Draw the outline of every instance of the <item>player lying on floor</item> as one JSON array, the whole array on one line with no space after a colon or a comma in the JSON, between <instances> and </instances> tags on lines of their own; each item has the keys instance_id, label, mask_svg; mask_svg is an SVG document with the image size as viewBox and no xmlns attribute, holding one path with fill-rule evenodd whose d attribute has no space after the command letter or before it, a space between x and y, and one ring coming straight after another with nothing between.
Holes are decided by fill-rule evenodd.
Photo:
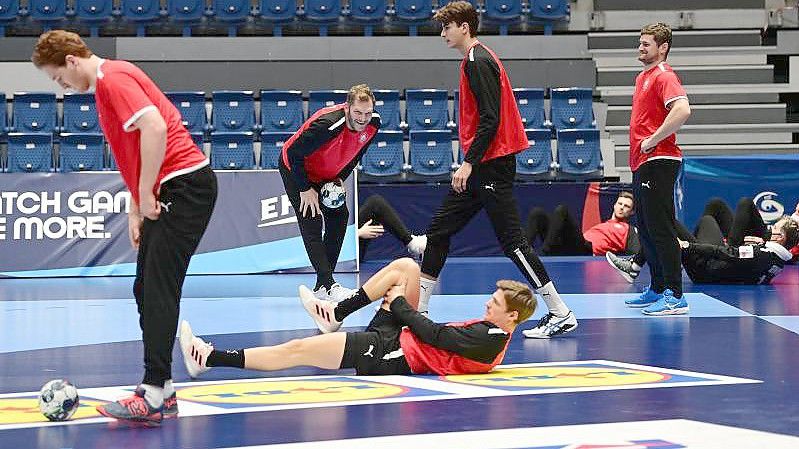
<instances>
[{"instance_id":1,"label":"player lying on floor","mask_svg":"<svg viewBox=\"0 0 799 449\"><path fill-rule=\"evenodd\" d=\"M485 304L485 315L481 318L460 323L436 324L417 311L420 268L411 258L405 258L394 261L370 278L355 295L337 304L316 299L310 289L300 285L300 300L324 334L290 341L279 345L233 350L215 350L212 345L193 335L188 322L182 321L180 328L180 342L187 370L192 377L196 377L214 367L223 366L265 371L272 371L301 366L312 366L325 369L355 369L357 375L432 374L439 375L485 373L501 362L515 328L534 313L536 300L529 287L516 281L499 280L495 291ZM345 316L377 300L383 303L364 332L336 332Z\"/></svg>"}]
</instances>

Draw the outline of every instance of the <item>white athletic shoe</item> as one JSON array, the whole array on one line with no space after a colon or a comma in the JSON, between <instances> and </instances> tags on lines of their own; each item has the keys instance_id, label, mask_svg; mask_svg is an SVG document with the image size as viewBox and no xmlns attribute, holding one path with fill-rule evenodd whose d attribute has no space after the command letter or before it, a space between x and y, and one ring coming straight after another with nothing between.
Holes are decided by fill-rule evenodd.
<instances>
[{"instance_id":1,"label":"white athletic shoe","mask_svg":"<svg viewBox=\"0 0 799 449\"><path fill-rule=\"evenodd\" d=\"M206 372L211 369L206 364L208 355L213 351L213 346L200 338L193 335L191 327L187 321L183 320L180 325L179 336L180 345L184 360L185 365L190 377L195 378L201 374Z\"/></svg>"},{"instance_id":2,"label":"white athletic shoe","mask_svg":"<svg viewBox=\"0 0 799 449\"><path fill-rule=\"evenodd\" d=\"M333 283L328 290L328 300L334 303L337 303L342 301L353 296L357 293L357 290L346 288L337 283Z\"/></svg>"},{"instance_id":3,"label":"white athletic shoe","mask_svg":"<svg viewBox=\"0 0 799 449\"><path fill-rule=\"evenodd\" d=\"M549 312L542 317L534 328L523 331L523 335L528 338L546 339L567 333L576 329L578 325L576 318L571 310L565 317L558 317Z\"/></svg>"},{"instance_id":4,"label":"white athletic shoe","mask_svg":"<svg viewBox=\"0 0 799 449\"><path fill-rule=\"evenodd\" d=\"M325 301L329 301L330 299L327 288L323 286L321 286L317 289L312 291L313 294L317 299Z\"/></svg>"},{"instance_id":5,"label":"white athletic shoe","mask_svg":"<svg viewBox=\"0 0 799 449\"><path fill-rule=\"evenodd\" d=\"M314 321L319 329L323 333L329 333L336 332L341 326L343 322L336 321L334 312L336 304L329 301L320 300L314 296L313 292L304 285L300 285L299 290L299 295L302 305L310 316Z\"/></svg>"},{"instance_id":6,"label":"white athletic shoe","mask_svg":"<svg viewBox=\"0 0 799 449\"><path fill-rule=\"evenodd\" d=\"M424 253L426 248L427 242L427 236L425 235L418 236L412 235L412 239L407 245L407 250L412 254L417 257L421 257Z\"/></svg>"}]
</instances>

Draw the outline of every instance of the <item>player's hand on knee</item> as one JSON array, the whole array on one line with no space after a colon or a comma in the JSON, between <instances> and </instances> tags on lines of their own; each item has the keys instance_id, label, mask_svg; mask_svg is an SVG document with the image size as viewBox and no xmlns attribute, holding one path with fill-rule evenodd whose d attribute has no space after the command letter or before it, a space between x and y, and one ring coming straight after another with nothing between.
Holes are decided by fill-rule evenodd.
<instances>
[{"instance_id":1,"label":"player's hand on knee","mask_svg":"<svg viewBox=\"0 0 799 449\"><path fill-rule=\"evenodd\" d=\"M384 297L384 301L390 305L396 298L401 296L405 297L406 286L405 281L401 282L403 283L392 286L386 293Z\"/></svg>"},{"instance_id":2,"label":"player's hand on knee","mask_svg":"<svg viewBox=\"0 0 799 449\"><path fill-rule=\"evenodd\" d=\"M317 214L321 215L321 211L318 193L312 188L309 189L300 193L300 211L303 217L312 216L310 217L315 218Z\"/></svg>"}]
</instances>

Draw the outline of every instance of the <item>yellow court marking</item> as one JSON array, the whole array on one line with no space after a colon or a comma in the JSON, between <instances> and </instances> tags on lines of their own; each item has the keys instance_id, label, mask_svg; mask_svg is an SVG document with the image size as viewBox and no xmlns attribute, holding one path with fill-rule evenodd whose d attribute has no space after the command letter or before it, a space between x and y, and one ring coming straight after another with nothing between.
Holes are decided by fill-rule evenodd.
<instances>
[{"instance_id":1,"label":"yellow court marking","mask_svg":"<svg viewBox=\"0 0 799 449\"><path fill-rule=\"evenodd\" d=\"M179 399L208 403L244 404L253 405L316 403L351 401L393 397L408 391L407 387L366 381L356 381L293 380L291 381L271 381L206 385L180 389L177 394Z\"/></svg>"},{"instance_id":2,"label":"yellow court marking","mask_svg":"<svg viewBox=\"0 0 799 449\"><path fill-rule=\"evenodd\" d=\"M445 376L446 380L459 383L493 387L559 388L570 387L587 387L632 385L662 382L669 379L670 375L662 373L610 366L584 367L556 366L498 369L488 374L470 375L457 375Z\"/></svg>"},{"instance_id":3,"label":"yellow court marking","mask_svg":"<svg viewBox=\"0 0 799 449\"><path fill-rule=\"evenodd\" d=\"M42 422L49 422L47 418L42 415L38 406L38 398L11 398L7 399L0 399L0 424L12 424ZM86 400L81 399L79 407L71 419L76 419L96 417L102 416L94 408L103 402Z\"/></svg>"}]
</instances>

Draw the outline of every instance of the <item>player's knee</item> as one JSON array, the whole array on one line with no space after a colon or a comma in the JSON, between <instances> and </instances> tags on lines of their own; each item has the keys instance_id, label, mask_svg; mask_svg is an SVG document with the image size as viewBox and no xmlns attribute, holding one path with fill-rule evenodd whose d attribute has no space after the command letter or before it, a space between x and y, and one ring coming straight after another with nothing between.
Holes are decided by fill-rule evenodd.
<instances>
[{"instance_id":1,"label":"player's knee","mask_svg":"<svg viewBox=\"0 0 799 449\"><path fill-rule=\"evenodd\" d=\"M294 339L285 343L285 348L289 354L296 355L300 354L307 350L307 344L304 339Z\"/></svg>"},{"instance_id":2,"label":"player's knee","mask_svg":"<svg viewBox=\"0 0 799 449\"><path fill-rule=\"evenodd\" d=\"M420 269L417 263L413 259L408 257L404 257L395 261L399 269L400 269L405 273L410 275L418 273Z\"/></svg>"}]
</instances>

